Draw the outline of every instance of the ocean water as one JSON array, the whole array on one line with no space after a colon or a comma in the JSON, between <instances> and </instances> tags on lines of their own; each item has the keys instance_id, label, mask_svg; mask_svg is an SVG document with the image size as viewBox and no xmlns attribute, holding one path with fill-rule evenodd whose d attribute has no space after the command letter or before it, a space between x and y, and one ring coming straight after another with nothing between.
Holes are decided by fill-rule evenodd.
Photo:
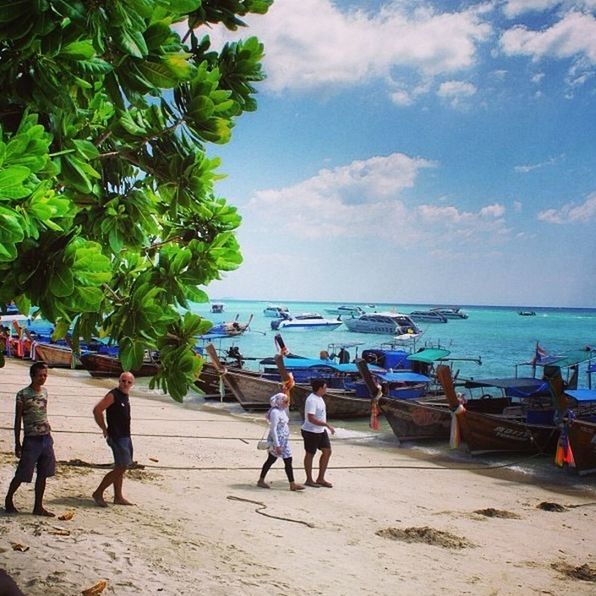
<instances>
[{"instance_id":1,"label":"ocean water","mask_svg":"<svg viewBox=\"0 0 596 596\"><path fill-rule=\"evenodd\" d=\"M469 319L450 319L447 324L417 323L424 332L417 345L438 344L451 351L450 357L481 358L482 365L464 361L458 362L454 368L459 369L461 377L515 376L515 364L531 361L537 342L548 352L554 354L587 346L596 347L596 309L478 306L461 306L468 315ZM240 322L247 322L252 315L250 330L240 337L222 340L220 347L237 346L244 356L256 360L247 360L247 366L255 368L258 360L275 354L274 332L270 326L272 319L264 316L263 309L269 304L261 301L221 300L225 305L223 314L211 314L209 304L194 304L192 310L216 323L233 320L237 317ZM359 354L365 349L377 346L391 339L389 335L366 334L351 332L343 325L333 331L295 330L281 332L285 342L291 352L304 356L317 358L321 350L328 350L332 343L362 342L360 346L348 349L352 358ZM328 318L336 318L325 313L325 308L336 308L338 303L306 302L284 302L291 313L316 312ZM374 308L364 304L358 304L367 311L389 311L407 313L437 305L393 304L376 304ZM533 310L537 316L519 316L518 310ZM529 366L518 370L519 375L530 373ZM585 376L580 382L586 383Z\"/></svg>"}]
</instances>

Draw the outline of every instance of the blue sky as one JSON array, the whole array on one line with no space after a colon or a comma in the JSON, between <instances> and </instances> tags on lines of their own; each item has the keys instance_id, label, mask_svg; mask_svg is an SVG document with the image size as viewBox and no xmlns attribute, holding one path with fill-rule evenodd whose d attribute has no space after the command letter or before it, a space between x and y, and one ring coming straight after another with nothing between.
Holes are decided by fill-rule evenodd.
<instances>
[{"instance_id":1,"label":"blue sky","mask_svg":"<svg viewBox=\"0 0 596 596\"><path fill-rule=\"evenodd\" d=\"M245 261L241 268L208 287L209 296L270 300L326 300L342 302L441 303L596 307L596 0L570 1L542 0L462 1L276 0L267 15L251 18L240 36L257 35L265 45L267 81L259 85L258 111L240 118L229 146L208 148L211 155L220 155L226 179L217 185L217 192L239 208L244 220L238 235ZM215 27L210 33L216 46L224 33Z\"/></svg>"}]
</instances>

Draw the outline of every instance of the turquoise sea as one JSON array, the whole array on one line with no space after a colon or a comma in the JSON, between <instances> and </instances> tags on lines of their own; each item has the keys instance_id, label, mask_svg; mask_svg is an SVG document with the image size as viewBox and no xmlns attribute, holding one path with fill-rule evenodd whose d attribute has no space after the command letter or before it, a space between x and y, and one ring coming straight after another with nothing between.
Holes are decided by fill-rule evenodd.
<instances>
[{"instance_id":1,"label":"turquoise sea","mask_svg":"<svg viewBox=\"0 0 596 596\"><path fill-rule=\"evenodd\" d=\"M465 362L457 363L461 376L472 377L513 376L515 364L529 361L533 357L537 341L548 352L556 353L588 346L596 347L596 309L480 306L458 305L469 315L469 319L452 319L446 324L417 323L425 331L418 344L440 344L451 351L453 357L481 357L482 365ZM222 341L222 347L237 345L244 356L258 359L273 355L275 351L274 338L275 333L270 326L272 319L264 316L263 310L269 303L261 301L219 300L225 304L223 314L211 314L209 304L195 304L193 310L216 323L236 319L244 323L253 315L250 330L244 336ZM286 331L282 334L287 347L294 353L309 357L318 357L319 352L333 343L362 342L361 346L349 350L352 357L361 351L389 340L391 336L349 332L344 325L333 331ZM328 318L336 318L325 313L325 309L337 308L338 303L307 302L276 302L289 308L290 313L317 312ZM367 311L391 311L404 313L433 307L438 305L402 304L377 304L373 307L365 304L355 304ZM519 310L533 310L537 316L519 316Z\"/></svg>"}]
</instances>

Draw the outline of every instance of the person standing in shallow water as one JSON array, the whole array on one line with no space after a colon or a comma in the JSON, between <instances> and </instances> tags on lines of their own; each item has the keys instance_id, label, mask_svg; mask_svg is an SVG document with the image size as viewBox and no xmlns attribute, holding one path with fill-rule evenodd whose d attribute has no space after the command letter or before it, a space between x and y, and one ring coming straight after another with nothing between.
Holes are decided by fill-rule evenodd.
<instances>
[{"instance_id":1,"label":"person standing in shallow water","mask_svg":"<svg viewBox=\"0 0 596 596\"><path fill-rule=\"evenodd\" d=\"M257 486L268 489L270 486L265 480L266 475L271 467L278 457L282 457L284 462L286 474L292 491L299 491L305 488L301 485L296 483L294 479L292 460L292 453L289 441L289 418L287 412L289 401L288 396L283 393L278 393L270 398L270 403L271 407L267 413L267 418L269 425L268 441L271 446L269 450L268 458L263 465Z\"/></svg>"},{"instance_id":2,"label":"person standing in shallow water","mask_svg":"<svg viewBox=\"0 0 596 596\"><path fill-rule=\"evenodd\" d=\"M17 393L16 400L14 429L15 443L15 454L19 461L15 475L9 487L5 500L5 509L7 513L19 513L13 502L14 494L23 482L30 483L36 466L37 470L35 486L35 499L33 514L43 516L52 517L56 515L43 507L43 498L46 486L46 479L55 475L56 463L50 427L47 416L47 407L48 395L47 391L43 386L48 378L48 366L42 362L36 362L30 368L31 384ZM24 437L22 445L20 440L21 422L23 423Z\"/></svg>"},{"instance_id":3,"label":"person standing in shallow water","mask_svg":"<svg viewBox=\"0 0 596 596\"><path fill-rule=\"evenodd\" d=\"M124 476L127 469L133 462L133 448L130 430L131 422L129 392L134 384L134 376L129 372L124 372L120 375L118 387L107 393L101 401L97 403L93 410L94 419L102 432L113 452L115 465L113 470L106 474L92 496L96 504L101 507L108 507L104 497L104 492L110 485L114 485L114 504L121 505L133 505L123 496L122 489Z\"/></svg>"}]
</instances>

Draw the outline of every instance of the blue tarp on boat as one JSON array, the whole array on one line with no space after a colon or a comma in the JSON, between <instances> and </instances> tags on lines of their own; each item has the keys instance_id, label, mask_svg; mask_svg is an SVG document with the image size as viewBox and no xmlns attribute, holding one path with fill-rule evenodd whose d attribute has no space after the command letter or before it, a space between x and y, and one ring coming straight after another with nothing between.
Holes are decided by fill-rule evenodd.
<instances>
[{"instance_id":1,"label":"blue tarp on boat","mask_svg":"<svg viewBox=\"0 0 596 596\"><path fill-rule=\"evenodd\" d=\"M311 368L317 367L318 368L324 367L337 372L344 373L359 373L356 363L349 363L341 364L328 360L301 358L284 358L284 365L289 371L298 369ZM369 365L370 372L382 372L385 370L375 365Z\"/></svg>"},{"instance_id":2,"label":"blue tarp on boat","mask_svg":"<svg viewBox=\"0 0 596 596\"><path fill-rule=\"evenodd\" d=\"M584 403L588 403L592 402L596 403L596 390L590 389L581 389L577 390L566 390L565 394L569 396L573 399L578 402Z\"/></svg>"},{"instance_id":3,"label":"blue tarp on boat","mask_svg":"<svg viewBox=\"0 0 596 596\"><path fill-rule=\"evenodd\" d=\"M405 371L401 372L391 372L375 375L380 379L387 382L392 383L402 382L425 383L430 383L431 379L427 376L409 371Z\"/></svg>"}]
</instances>

